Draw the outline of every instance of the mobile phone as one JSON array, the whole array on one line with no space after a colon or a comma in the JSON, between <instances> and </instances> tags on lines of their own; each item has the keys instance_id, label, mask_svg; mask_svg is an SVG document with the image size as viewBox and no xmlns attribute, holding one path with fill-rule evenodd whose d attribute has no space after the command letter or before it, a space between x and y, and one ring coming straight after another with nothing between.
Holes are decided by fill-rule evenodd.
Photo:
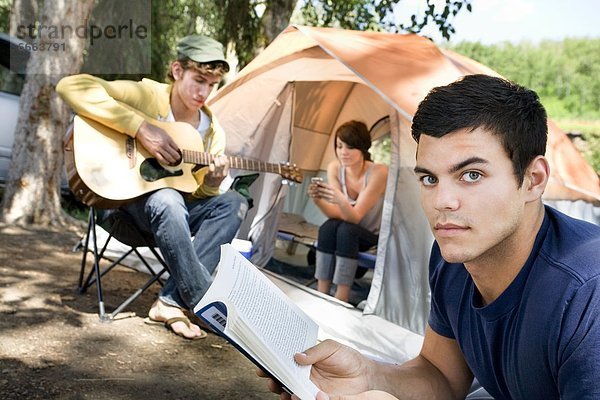
<instances>
[{"instance_id":1,"label":"mobile phone","mask_svg":"<svg viewBox=\"0 0 600 400\"><path fill-rule=\"evenodd\" d=\"M311 179L311 183L319 184L317 183L322 182L323 182L323 178L321 177L312 177Z\"/></svg>"}]
</instances>

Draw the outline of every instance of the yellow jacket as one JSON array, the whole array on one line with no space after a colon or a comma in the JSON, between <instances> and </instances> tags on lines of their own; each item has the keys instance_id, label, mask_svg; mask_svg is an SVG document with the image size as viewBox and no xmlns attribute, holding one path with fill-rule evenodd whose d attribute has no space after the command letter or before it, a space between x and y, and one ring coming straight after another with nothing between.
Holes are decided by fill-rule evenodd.
<instances>
[{"instance_id":1,"label":"yellow jacket","mask_svg":"<svg viewBox=\"0 0 600 400\"><path fill-rule=\"evenodd\" d=\"M170 96L172 85L161 83L148 79L137 81L122 80L114 81L106 81L100 78L85 74L80 74L66 77L60 80L56 88L57 93L66 101L77 114L93 119L119 132L123 132L131 137L135 136L144 118L121 104L123 103L153 118L162 119L167 117L170 109ZM210 153L216 155L224 154L225 148L225 133L208 107L204 106L202 110L211 118L211 125L204 138L204 148ZM219 195L219 187L212 187L201 183L192 195L197 198L202 198ZM206 172L204 168L194 172L195 180L202 182Z\"/></svg>"}]
</instances>

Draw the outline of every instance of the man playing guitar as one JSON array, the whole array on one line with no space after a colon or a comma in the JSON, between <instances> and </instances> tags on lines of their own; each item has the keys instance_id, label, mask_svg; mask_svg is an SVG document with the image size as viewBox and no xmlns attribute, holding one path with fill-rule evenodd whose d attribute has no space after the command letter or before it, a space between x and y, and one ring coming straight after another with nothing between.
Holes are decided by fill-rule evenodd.
<instances>
[{"instance_id":1,"label":"man playing guitar","mask_svg":"<svg viewBox=\"0 0 600 400\"><path fill-rule=\"evenodd\" d=\"M224 155L226 135L204 102L229 69L220 43L208 37L193 35L183 38L177 45L177 59L171 63L168 75L170 83L166 84L146 79L138 82L125 80L107 81L85 74L66 77L59 82L56 90L78 115L92 120L132 138L162 165L178 165L183 157L180 147L166 131L140 114L162 121L176 121L189 123L202 138L204 149L212 155L209 165L203 168L193 168L192 173L197 185L191 193L182 192L170 187L161 188L136 198L122 206L135 220L139 228L152 234L169 267L170 276L149 312L149 319L166 325L176 334L189 339L203 338L207 334L185 316L184 311L193 309L211 284L211 278L220 256L220 245L232 241L248 209L246 199L233 190L220 194L219 187L229 170L229 159Z\"/></svg>"}]
</instances>

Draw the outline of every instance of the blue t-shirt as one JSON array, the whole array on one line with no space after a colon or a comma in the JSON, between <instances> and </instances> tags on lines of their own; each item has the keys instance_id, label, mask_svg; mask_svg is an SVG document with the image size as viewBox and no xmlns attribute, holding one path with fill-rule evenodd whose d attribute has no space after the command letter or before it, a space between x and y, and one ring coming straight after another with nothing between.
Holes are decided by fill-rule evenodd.
<instances>
[{"instance_id":1,"label":"blue t-shirt","mask_svg":"<svg viewBox=\"0 0 600 400\"><path fill-rule=\"evenodd\" d=\"M443 336L456 340L472 372L484 388L496 399L600 399L600 227L589 223L571 218L547 206L542 228L537 235L532 252L519 274L504 292L492 303L481 308L481 297L463 264L450 264L443 260L436 242L433 247L430 263L431 308L429 324L434 331Z\"/></svg>"}]
</instances>

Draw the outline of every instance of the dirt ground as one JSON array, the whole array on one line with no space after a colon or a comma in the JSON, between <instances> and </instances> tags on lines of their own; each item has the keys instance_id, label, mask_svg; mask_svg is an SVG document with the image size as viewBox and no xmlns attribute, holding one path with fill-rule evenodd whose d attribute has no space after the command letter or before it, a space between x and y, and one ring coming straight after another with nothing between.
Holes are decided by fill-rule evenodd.
<instances>
[{"instance_id":1,"label":"dirt ground","mask_svg":"<svg viewBox=\"0 0 600 400\"><path fill-rule=\"evenodd\" d=\"M276 395L269 393L263 380L256 376L254 365L218 336L210 333L206 339L190 341L176 336L163 327L146 325L143 320L158 291L156 285L129 306L124 318L108 323L99 321L95 286L83 295L76 291L82 253L71 251L83 230L75 227L58 232L0 226L0 399L261 399L278 399ZM145 274L118 267L103 279L106 307L109 311L145 280Z\"/></svg>"}]
</instances>

